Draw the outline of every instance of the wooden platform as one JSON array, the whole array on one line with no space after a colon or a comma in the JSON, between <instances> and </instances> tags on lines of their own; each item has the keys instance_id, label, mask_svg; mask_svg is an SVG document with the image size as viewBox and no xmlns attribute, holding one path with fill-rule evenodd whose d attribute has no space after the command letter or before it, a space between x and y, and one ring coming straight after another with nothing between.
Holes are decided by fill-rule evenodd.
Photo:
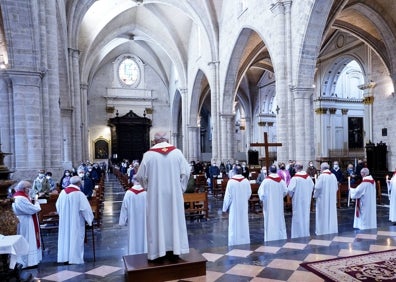
<instances>
[{"instance_id":1,"label":"wooden platform","mask_svg":"<svg viewBox=\"0 0 396 282\"><path fill-rule=\"evenodd\" d=\"M195 249L191 248L190 253L181 255L179 260L175 262L172 262L168 260L164 260L163 262L150 262L147 258L147 254L132 255L124 256L123 259L124 260L126 281L130 282L133 281L148 281L152 282L159 281L166 281L179 279L200 276L206 275L206 259Z\"/></svg>"}]
</instances>

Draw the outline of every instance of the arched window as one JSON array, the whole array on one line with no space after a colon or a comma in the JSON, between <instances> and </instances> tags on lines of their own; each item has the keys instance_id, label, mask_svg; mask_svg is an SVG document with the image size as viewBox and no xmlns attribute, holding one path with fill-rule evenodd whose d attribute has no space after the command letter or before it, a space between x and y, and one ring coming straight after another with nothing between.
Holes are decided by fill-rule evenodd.
<instances>
[{"instance_id":1,"label":"arched window","mask_svg":"<svg viewBox=\"0 0 396 282\"><path fill-rule=\"evenodd\" d=\"M125 57L120 63L118 69L118 76L121 83L127 86L132 86L137 85L140 79L140 70L138 65L134 59L130 57Z\"/></svg>"}]
</instances>

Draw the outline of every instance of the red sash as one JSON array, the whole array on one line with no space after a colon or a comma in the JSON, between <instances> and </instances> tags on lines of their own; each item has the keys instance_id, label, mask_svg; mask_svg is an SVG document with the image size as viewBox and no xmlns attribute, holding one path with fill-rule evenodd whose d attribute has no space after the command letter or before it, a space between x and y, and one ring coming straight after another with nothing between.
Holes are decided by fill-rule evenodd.
<instances>
[{"instance_id":1,"label":"red sash","mask_svg":"<svg viewBox=\"0 0 396 282\"><path fill-rule=\"evenodd\" d=\"M374 179L363 179L362 182L367 182L373 184L375 183Z\"/></svg>"},{"instance_id":2,"label":"red sash","mask_svg":"<svg viewBox=\"0 0 396 282\"><path fill-rule=\"evenodd\" d=\"M168 147L156 148L152 148L148 150L151 151L163 154L165 154L163 155L167 154L177 148L174 146L170 146Z\"/></svg>"},{"instance_id":3,"label":"red sash","mask_svg":"<svg viewBox=\"0 0 396 282\"><path fill-rule=\"evenodd\" d=\"M34 225L36 241L36 245L39 249L41 244L40 239L39 223L38 221L37 214L32 214L32 218ZM28 196L27 196L25 192L19 191L17 191L13 196L13 197L17 196L21 196L27 198L31 203L31 201Z\"/></svg>"},{"instance_id":4,"label":"red sash","mask_svg":"<svg viewBox=\"0 0 396 282\"><path fill-rule=\"evenodd\" d=\"M244 178L236 178L232 177L231 179L235 180L239 182L240 182L246 178L242 177Z\"/></svg>"},{"instance_id":5,"label":"red sash","mask_svg":"<svg viewBox=\"0 0 396 282\"><path fill-rule=\"evenodd\" d=\"M282 180L281 177L278 176L278 177L267 176L267 179L274 180L272 181L280 182Z\"/></svg>"},{"instance_id":6,"label":"red sash","mask_svg":"<svg viewBox=\"0 0 396 282\"><path fill-rule=\"evenodd\" d=\"M294 177L300 177L306 179L307 179L309 175L307 174L295 174Z\"/></svg>"},{"instance_id":7,"label":"red sash","mask_svg":"<svg viewBox=\"0 0 396 282\"><path fill-rule=\"evenodd\" d=\"M136 195L140 193L146 191L144 189L140 190L134 189L135 188L130 188L129 191L130 191L136 194Z\"/></svg>"},{"instance_id":8,"label":"red sash","mask_svg":"<svg viewBox=\"0 0 396 282\"><path fill-rule=\"evenodd\" d=\"M326 171L321 174L326 174L331 175L332 173L328 171Z\"/></svg>"},{"instance_id":9,"label":"red sash","mask_svg":"<svg viewBox=\"0 0 396 282\"><path fill-rule=\"evenodd\" d=\"M63 190L67 193L65 194L68 194L72 192L80 191L80 190L74 187L70 187L70 186L66 188Z\"/></svg>"}]
</instances>

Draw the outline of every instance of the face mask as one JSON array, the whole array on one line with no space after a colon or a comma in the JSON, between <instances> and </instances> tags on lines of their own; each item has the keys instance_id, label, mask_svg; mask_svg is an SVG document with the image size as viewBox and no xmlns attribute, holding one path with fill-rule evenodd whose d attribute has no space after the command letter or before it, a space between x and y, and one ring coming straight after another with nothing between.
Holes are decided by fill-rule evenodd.
<instances>
[{"instance_id":1,"label":"face mask","mask_svg":"<svg viewBox=\"0 0 396 282\"><path fill-rule=\"evenodd\" d=\"M51 176L46 176L46 179L51 179Z\"/></svg>"},{"instance_id":2,"label":"face mask","mask_svg":"<svg viewBox=\"0 0 396 282\"><path fill-rule=\"evenodd\" d=\"M70 176L70 173L65 173L66 176Z\"/></svg>"},{"instance_id":3,"label":"face mask","mask_svg":"<svg viewBox=\"0 0 396 282\"><path fill-rule=\"evenodd\" d=\"M264 175L265 174L267 173L267 170L264 170L262 171Z\"/></svg>"},{"instance_id":4,"label":"face mask","mask_svg":"<svg viewBox=\"0 0 396 282\"><path fill-rule=\"evenodd\" d=\"M82 173L78 174L80 178L84 177L84 175L85 174Z\"/></svg>"},{"instance_id":5,"label":"face mask","mask_svg":"<svg viewBox=\"0 0 396 282\"><path fill-rule=\"evenodd\" d=\"M334 165L334 169L338 169L340 167L338 165Z\"/></svg>"},{"instance_id":6,"label":"face mask","mask_svg":"<svg viewBox=\"0 0 396 282\"><path fill-rule=\"evenodd\" d=\"M92 171L92 169L88 169L88 171Z\"/></svg>"},{"instance_id":7,"label":"face mask","mask_svg":"<svg viewBox=\"0 0 396 282\"><path fill-rule=\"evenodd\" d=\"M313 167L313 164L311 163L310 162L309 166Z\"/></svg>"},{"instance_id":8,"label":"face mask","mask_svg":"<svg viewBox=\"0 0 396 282\"><path fill-rule=\"evenodd\" d=\"M38 176L40 177L38 178L43 178L44 176L45 175L40 173Z\"/></svg>"}]
</instances>

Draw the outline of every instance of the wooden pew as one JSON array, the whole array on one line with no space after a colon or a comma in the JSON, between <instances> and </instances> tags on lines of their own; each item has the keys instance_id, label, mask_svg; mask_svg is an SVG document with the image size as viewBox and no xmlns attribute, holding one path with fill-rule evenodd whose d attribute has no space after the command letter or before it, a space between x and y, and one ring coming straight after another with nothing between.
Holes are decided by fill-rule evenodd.
<instances>
[{"instance_id":1,"label":"wooden pew","mask_svg":"<svg viewBox=\"0 0 396 282\"><path fill-rule=\"evenodd\" d=\"M250 183L252 192L250 199L248 200L249 204L249 210L255 213L259 213L262 212L262 208L260 200L258 194L258 190L260 185L257 183Z\"/></svg>"},{"instance_id":2,"label":"wooden pew","mask_svg":"<svg viewBox=\"0 0 396 282\"><path fill-rule=\"evenodd\" d=\"M185 207L185 214L186 218L195 219L193 218L200 219L204 218L207 219L208 217L209 210L208 205L208 201L207 192L202 192L204 193L187 193L183 194Z\"/></svg>"}]
</instances>

